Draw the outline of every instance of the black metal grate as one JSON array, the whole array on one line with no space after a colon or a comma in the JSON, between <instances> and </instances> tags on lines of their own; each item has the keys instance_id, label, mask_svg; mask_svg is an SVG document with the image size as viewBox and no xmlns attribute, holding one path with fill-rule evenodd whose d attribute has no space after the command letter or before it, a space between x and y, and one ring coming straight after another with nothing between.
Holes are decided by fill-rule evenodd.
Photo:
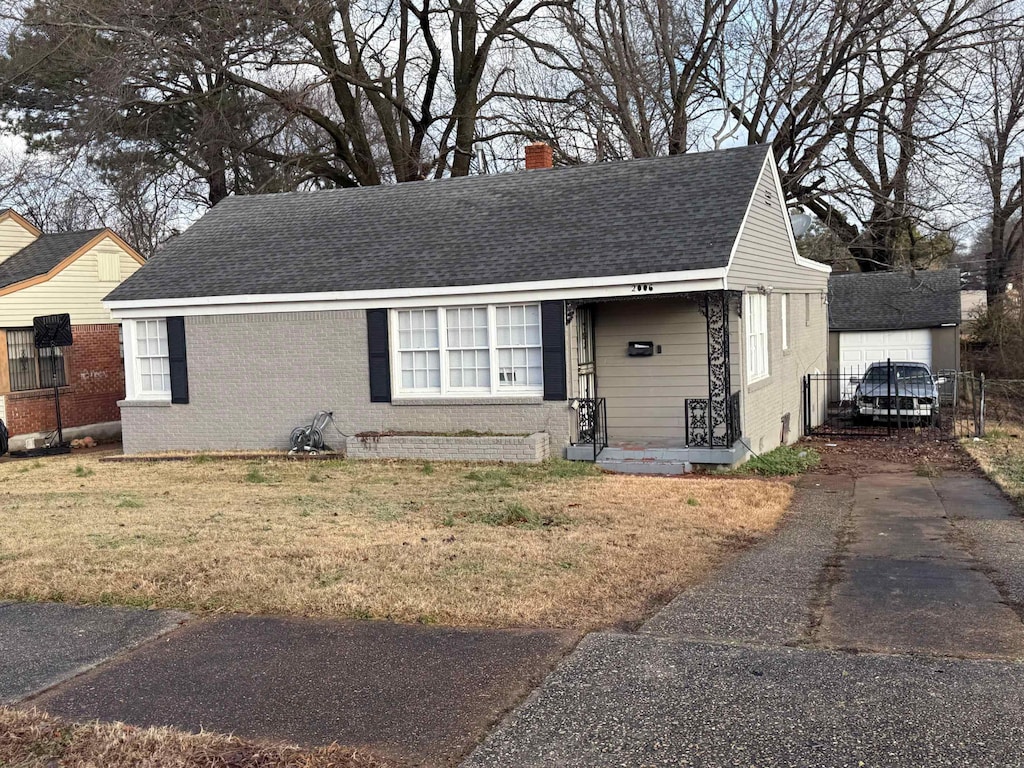
<instances>
[{"instance_id":1,"label":"black metal grate","mask_svg":"<svg viewBox=\"0 0 1024 768\"><path fill-rule=\"evenodd\" d=\"M8 361L11 391L26 391L52 386L55 369L59 386L66 386L66 376L64 359L60 348L37 350L34 345L34 334L32 329L7 330Z\"/></svg>"},{"instance_id":2,"label":"black metal grate","mask_svg":"<svg viewBox=\"0 0 1024 768\"><path fill-rule=\"evenodd\" d=\"M597 456L608 444L606 408L605 398L580 398L576 400L577 410L577 434L576 445L591 445L593 449L593 460L596 461Z\"/></svg>"}]
</instances>

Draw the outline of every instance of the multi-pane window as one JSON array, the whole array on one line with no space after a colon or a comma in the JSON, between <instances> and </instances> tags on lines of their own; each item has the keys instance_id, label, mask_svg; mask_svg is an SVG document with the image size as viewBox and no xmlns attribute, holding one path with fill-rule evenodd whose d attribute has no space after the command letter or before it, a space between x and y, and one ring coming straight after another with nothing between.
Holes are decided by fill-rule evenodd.
<instances>
[{"instance_id":1,"label":"multi-pane window","mask_svg":"<svg viewBox=\"0 0 1024 768\"><path fill-rule=\"evenodd\" d=\"M472 389L490 389L490 361L487 310L486 306L465 308L447 309L446 314L449 386L453 389L463 388Z\"/></svg>"},{"instance_id":2,"label":"multi-pane window","mask_svg":"<svg viewBox=\"0 0 1024 768\"><path fill-rule=\"evenodd\" d=\"M165 320L136 320L135 325L135 359L137 394L144 396L161 396L170 394L170 371Z\"/></svg>"},{"instance_id":3,"label":"multi-pane window","mask_svg":"<svg viewBox=\"0 0 1024 768\"><path fill-rule=\"evenodd\" d=\"M500 388L540 388L542 384L542 358L540 312L539 305L496 306L497 350Z\"/></svg>"},{"instance_id":4,"label":"multi-pane window","mask_svg":"<svg viewBox=\"0 0 1024 768\"><path fill-rule=\"evenodd\" d=\"M47 349L36 349L34 343L34 333L32 329L15 329L6 331L6 338L8 351L9 383L11 391L25 391L53 386L55 372L58 386L66 386L66 376L64 360L61 348Z\"/></svg>"},{"instance_id":5,"label":"multi-pane window","mask_svg":"<svg viewBox=\"0 0 1024 768\"><path fill-rule=\"evenodd\" d=\"M520 305L481 306L432 309L396 310L392 313L395 373L395 381L399 394L420 395L483 395L514 391L518 394L541 393L543 382L540 313L539 304Z\"/></svg>"},{"instance_id":6,"label":"multi-pane window","mask_svg":"<svg viewBox=\"0 0 1024 768\"><path fill-rule=\"evenodd\" d=\"M765 378L769 375L768 318L767 307L767 296L759 293L744 294L744 316L748 382L752 382Z\"/></svg>"},{"instance_id":7,"label":"multi-pane window","mask_svg":"<svg viewBox=\"0 0 1024 768\"><path fill-rule=\"evenodd\" d=\"M441 385L440 376L440 339L438 317L438 310L404 310L398 312L398 347L400 359L401 388L405 390L439 390Z\"/></svg>"}]
</instances>

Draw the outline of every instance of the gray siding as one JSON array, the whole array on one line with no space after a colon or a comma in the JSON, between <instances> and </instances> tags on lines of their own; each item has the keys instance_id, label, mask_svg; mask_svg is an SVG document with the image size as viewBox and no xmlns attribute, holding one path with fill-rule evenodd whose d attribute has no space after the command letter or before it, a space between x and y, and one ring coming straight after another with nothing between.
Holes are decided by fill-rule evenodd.
<instances>
[{"instance_id":1,"label":"gray siding","mask_svg":"<svg viewBox=\"0 0 1024 768\"><path fill-rule=\"evenodd\" d=\"M728 273L728 285L731 290L741 290L762 285L772 286L775 290L808 291L827 291L828 273L796 263L786 224L788 213L784 201L779 199L770 168L766 165L759 180L743 229L739 236L733 260Z\"/></svg>"},{"instance_id":2,"label":"gray siding","mask_svg":"<svg viewBox=\"0 0 1024 768\"><path fill-rule=\"evenodd\" d=\"M706 323L695 302L682 297L601 303L595 307L596 364L598 396L607 400L609 440L668 440L683 444L685 437L684 400L688 397L707 398L708 384ZM649 341L661 346L662 352L649 357L628 357L628 341Z\"/></svg>"},{"instance_id":3,"label":"gray siding","mask_svg":"<svg viewBox=\"0 0 1024 768\"><path fill-rule=\"evenodd\" d=\"M946 369L959 370L960 366L960 328L953 326L939 327L931 329L932 353L932 367L933 371Z\"/></svg>"},{"instance_id":4,"label":"gray siding","mask_svg":"<svg viewBox=\"0 0 1024 768\"><path fill-rule=\"evenodd\" d=\"M369 394L365 311L341 311L227 316L189 317L186 322L190 392L189 405L148 405L127 403L121 408L125 453L174 450L286 449L292 428L308 422L317 410L333 410L338 428L348 436L365 431L416 431L453 432L471 430L520 434L549 432L554 455L562 455L569 440L570 410L565 401L454 401L408 404L370 403ZM337 446L344 440L329 430L327 440Z\"/></svg>"}]
</instances>

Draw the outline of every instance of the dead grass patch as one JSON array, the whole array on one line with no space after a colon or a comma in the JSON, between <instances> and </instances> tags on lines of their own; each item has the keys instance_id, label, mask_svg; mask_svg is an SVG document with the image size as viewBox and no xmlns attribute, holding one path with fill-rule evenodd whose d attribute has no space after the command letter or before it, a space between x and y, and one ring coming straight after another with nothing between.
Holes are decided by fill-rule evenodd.
<instances>
[{"instance_id":1,"label":"dead grass patch","mask_svg":"<svg viewBox=\"0 0 1024 768\"><path fill-rule=\"evenodd\" d=\"M212 733L191 734L168 728L139 728L119 723L69 723L35 710L22 710L0 707L0 765L21 768L97 768L136 768L143 765L164 768L383 768L388 764L353 749L335 746L309 750L287 745L263 744Z\"/></svg>"},{"instance_id":2,"label":"dead grass patch","mask_svg":"<svg viewBox=\"0 0 1024 768\"><path fill-rule=\"evenodd\" d=\"M978 463L982 470L1008 494L1020 504L1024 504L1024 426L1014 423L990 422L986 428L986 437L977 440L969 438L962 441L963 447Z\"/></svg>"},{"instance_id":3,"label":"dead grass patch","mask_svg":"<svg viewBox=\"0 0 1024 768\"><path fill-rule=\"evenodd\" d=\"M642 619L656 602L701 579L728 554L772 529L791 498L792 487L780 482L703 477L680 479L600 475L588 464L557 461L540 465L486 466L436 462L425 472L423 462L318 462L316 466L284 460L153 463L101 463L98 459L55 457L40 463L0 463L0 597L307 616L377 618L458 625L592 628Z\"/></svg>"}]
</instances>

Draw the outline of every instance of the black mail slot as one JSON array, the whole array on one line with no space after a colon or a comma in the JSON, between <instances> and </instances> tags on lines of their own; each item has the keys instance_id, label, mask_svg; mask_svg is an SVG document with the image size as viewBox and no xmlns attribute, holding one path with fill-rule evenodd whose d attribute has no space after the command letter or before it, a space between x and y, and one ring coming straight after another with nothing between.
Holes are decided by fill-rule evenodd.
<instances>
[{"instance_id":1,"label":"black mail slot","mask_svg":"<svg viewBox=\"0 0 1024 768\"><path fill-rule=\"evenodd\" d=\"M654 353L654 344L650 341L629 341L627 352L628 356L652 356Z\"/></svg>"}]
</instances>

